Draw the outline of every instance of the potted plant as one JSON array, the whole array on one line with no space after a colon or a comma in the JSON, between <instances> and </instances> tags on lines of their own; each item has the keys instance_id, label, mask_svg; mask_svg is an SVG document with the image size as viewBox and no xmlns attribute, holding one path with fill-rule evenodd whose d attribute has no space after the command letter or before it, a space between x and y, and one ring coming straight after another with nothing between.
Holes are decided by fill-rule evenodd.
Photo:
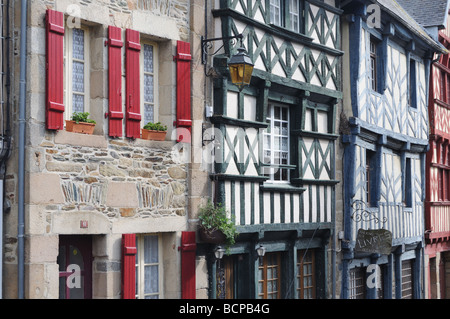
<instances>
[{"instance_id":1,"label":"potted plant","mask_svg":"<svg viewBox=\"0 0 450 319\"><path fill-rule=\"evenodd\" d=\"M205 206L200 207L199 212L199 234L201 239L205 242L217 244L225 244L227 252L228 253L231 245L233 245L238 234L234 223L231 219L227 217L227 211L220 203L216 206L209 201Z\"/></svg>"},{"instance_id":2,"label":"potted plant","mask_svg":"<svg viewBox=\"0 0 450 319\"><path fill-rule=\"evenodd\" d=\"M167 131L167 126L162 124L159 122L155 123L149 122L143 127L142 132L142 139L153 140L161 141L165 140L165 138Z\"/></svg>"},{"instance_id":3,"label":"potted plant","mask_svg":"<svg viewBox=\"0 0 450 319\"><path fill-rule=\"evenodd\" d=\"M71 120L66 120L66 131L71 132L87 134L93 134L94 128L96 123L93 119L88 119L89 113L87 112L74 112Z\"/></svg>"}]
</instances>

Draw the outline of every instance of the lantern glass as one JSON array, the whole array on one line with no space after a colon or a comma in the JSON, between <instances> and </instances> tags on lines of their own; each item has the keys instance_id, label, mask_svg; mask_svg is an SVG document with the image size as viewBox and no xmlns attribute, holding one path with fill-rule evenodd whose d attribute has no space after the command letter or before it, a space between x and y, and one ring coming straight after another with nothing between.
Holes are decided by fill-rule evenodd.
<instances>
[{"instance_id":1,"label":"lantern glass","mask_svg":"<svg viewBox=\"0 0 450 319\"><path fill-rule=\"evenodd\" d=\"M219 260L222 259L225 251L225 249L224 249L220 246L218 246L214 253L215 253L216 260L217 259Z\"/></svg>"},{"instance_id":2,"label":"lantern glass","mask_svg":"<svg viewBox=\"0 0 450 319\"><path fill-rule=\"evenodd\" d=\"M229 69L232 83L236 85L241 89L246 85L250 84L252 74L254 66L246 52L244 48L242 47L238 49L238 53L232 56L228 64Z\"/></svg>"},{"instance_id":3,"label":"lantern glass","mask_svg":"<svg viewBox=\"0 0 450 319\"><path fill-rule=\"evenodd\" d=\"M261 245L256 249L258 257L262 257L266 254L265 253L266 250L264 246Z\"/></svg>"}]
</instances>

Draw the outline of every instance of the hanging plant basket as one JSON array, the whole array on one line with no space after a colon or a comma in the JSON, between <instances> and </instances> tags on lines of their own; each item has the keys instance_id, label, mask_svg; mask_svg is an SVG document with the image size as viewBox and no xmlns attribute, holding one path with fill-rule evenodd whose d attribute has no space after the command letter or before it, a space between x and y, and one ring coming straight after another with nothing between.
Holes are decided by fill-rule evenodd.
<instances>
[{"instance_id":1,"label":"hanging plant basket","mask_svg":"<svg viewBox=\"0 0 450 319\"><path fill-rule=\"evenodd\" d=\"M77 123L76 121L69 120L66 120L66 131L71 132L86 134L92 135L96 124L92 123L81 122Z\"/></svg>"},{"instance_id":2,"label":"hanging plant basket","mask_svg":"<svg viewBox=\"0 0 450 319\"><path fill-rule=\"evenodd\" d=\"M166 135L167 131L160 131L152 130L142 129L142 139L150 140L163 141L165 140Z\"/></svg>"},{"instance_id":3,"label":"hanging plant basket","mask_svg":"<svg viewBox=\"0 0 450 319\"><path fill-rule=\"evenodd\" d=\"M221 204L215 205L210 201L206 205L200 207L198 216L199 220L199 238L205 242L215 244L225 244L227 253L227 255L230 251L230 247L235 244L235 240L238 234L233 220L227 217L227 211Z\"/></svg>"},{"instance_id":4,"label":"hanging plant basket","mask_svg":"<svg viewBox=\"0 0 450 319\"><path fill-rule=\"evenodd\" d=\"M227 238L226 238L225 234L221 231L216 229L214 230L207 230L203 228L199 228L199 233L200 239L204 242L214 244L224 244Z\"/></svg>"}]
</instances>

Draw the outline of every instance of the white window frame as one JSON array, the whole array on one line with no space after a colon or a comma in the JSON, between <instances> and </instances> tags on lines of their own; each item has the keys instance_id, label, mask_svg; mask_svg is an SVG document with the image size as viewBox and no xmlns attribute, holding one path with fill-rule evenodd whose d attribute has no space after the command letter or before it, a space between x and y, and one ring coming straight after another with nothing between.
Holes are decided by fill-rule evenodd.
<instances>
[{"instance_id":1,"label":"white window frame","mask_svg":"<svg viewBox=\"0 0 450 319\"><path fill-rule=\"evenodd\" d=\"M277 168L271 167L278 165L275 162L275 152L280 152L280 157L282 152L287 153L287 164L279 164L282 165L290 165L290 121L289 106L277 103L270 103L268 109L266 120L268 124L270 129L270 133L267 133L267 129L264 130L263 137L264 138L263 145L263 158L264 164L269 165L264 168L265 172L269 171L269 178L268 182L273 183L289 183L290 179L290 168ZM287 151L283 151L280 143L278 149L274 149L275 142L275 138L287 138ZM281 116L280 119L275 119L275 106L286 110L287 114L287 120L283 120ZM279 122L281 131L282 123L287 123L287 134L285 135L280 131L278 135L275 132L275 122ZM287 179L282 179L282 173L280 172L280 179L275 180L275 174L277 169L281 169L286 170L287 174ZM270 163L264 162L266 151L270 151ZM270 148L267 148L265 142L267 136L270 136Z\"/></svg>"},{"instance_id":2,"label":"white window frame","mask_svg":"<svg viewBox=\"0 0 450 319\"><path fill-rule=\"evenodd\" d=\"M145 118L145 104L153 104L153 122L158 122L159 118L159 96L158 92L159 82L158 76L159 72L158 51L158 47L157 43L149 41L141 41L140 64L140 94L141 106L140 108L142 116L141 127L145 126L148 122ZM153 103L149 103L144 100L144 88L145 83L144 78L145 78L145 74L149 74L153 75L153 96L154 98ZM144 45L149 45L153 47L153 73L145 72L144 69Z\"/></svg>"},{"instance_id":3,"label":"white window frame","mask_svg":"<svg viewBox=\"0 0 450 319\"><path fill-rule=\"evenodd\" d=\"M149 296L154 296L158 299L164 299L163 286L163 277L164 279L162 260L163 262L162 249L162 238L161 234L149 233L147 234L136 234L136 246L137 250L136 257L136 299L144 299ZM158 239L158 263L145 263L144 254L144 238L147 236L156 236ZM154 266L158 266L158 293L145 293L145 266Z\"/></svg>"},{"instance_id":4,"label":"white window frame","mask_svg":"<svg viewBox=\"0 0 450 319\"><path fill-rule=\"evenodd\" d=\"M289 0L289 6L290 24L289 29L295 32L300 33L300 24L301 18L300 13L300 4L299 0ZM295 12L293 11L294 3L296 3L297 9L297 11ZM297 20L297 26L295 29L294 25L294 21L295 17Z\"/></svg>"},{"instance_id":5,"label":"white window frame","mask_svg":"<svg viewBox=\"0 0 450 319\"><path fill-rule=\"evenodd\" d=\"M270 0L270 9L269 7L270 15L270 23L278 26L282 26L282 5L281 0ZM277 18L276 13L278 13L278 20L275 18Z\"/></svg>"},{"instance_id":6,"label":"white window frame","mask_svg":"<svg viewBox=\"0 0 450 319\"><path fill-rule=\"evenodd\" d=\"M64 117L66 120L70 120L73 114L73 85L72 81L73 75L73 61L75 60L73 57L73 28L66 28L64 36L64 102L65 108ZM88 27L81 26L80 28L76 28L84 31L84 60L79 60L84 63L84 112L90 112L90 36Z\"/></svg>"}]
</instances>

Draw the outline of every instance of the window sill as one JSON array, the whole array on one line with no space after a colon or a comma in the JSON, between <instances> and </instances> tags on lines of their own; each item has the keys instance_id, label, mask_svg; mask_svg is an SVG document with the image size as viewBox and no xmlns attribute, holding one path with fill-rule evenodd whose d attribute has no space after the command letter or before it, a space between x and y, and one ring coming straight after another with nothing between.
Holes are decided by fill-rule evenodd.
<instances>
[{"instance_id":1,"label":"window sill","mask_svg":"<svg viewBox=\"0 0 450 319\"><path fill-rule=\"evenodd\" d=\"M371 88L370 89L370 93L380 98L384 97L383 96L383 93L378 92L380 91L374 90Z\"/></svg>"},{"instance_id":2,"label":"window sill","mask_svg":"<svg viewBox=\"0 0 450 319\"><path fill-rule=\"evenodd\" d=\"M310 179L294 178L291 180L293 183L300 184L309 184L322 185L333 186L339 183L341 181L337 180L326 180Z\"/></svg>"},{"instance_id":3,"label":"window sill","mask_svg":"<svg viewBox=\"0 0 450 319\"><path fill-rule=\"evenodd\" d=\"M158 148L156 149L166 150L170 151L176 143L176 141L169 140L167 141L159 141L142 139L138 138L134 140L126 139L128 138L120 139L113 139L106 135L92 135L70 132L64 130L60 130L55 133L54 142L56 144L60 144L76 146L99 148L107 148L110 141L122 141L125 143L136 146L141 147Z\"/></svg>"},{"instance_id":4,"label":"window sill","mask_svg":"<svg viewBox=\"0 0 450 319\"><path fill-rule=\"evenodd\" d=\"M265 176L254 176L240 175L236 175L217 173L219 174L211 174L210 176L211 180L232 181L241 181L256 182L260 183L265 181L269 178Z\"/></svg>"},{"instance_id":5,"label":"window sill","mask_svg":"<svg viewBox=\"0 0 450 319\"><path fill-rule=\"evenodd\" d=\"M142 146L152 148L166 149L169 150L177 143L176 141L168 140L161 141L136 138L138 139L131 140L131 142L127 139L128 142L137 146ZM187 143L181 143L181 142L177 144L185 144L190 145Z\"/></svg>"},{"instance_id":6,"label":"window sill","mask_svg":"<svg viewBox=\"0 0 450 319\"><path fill-rule=\"evenodd\" d=\"M292 30L289 29L283 26L280 26L273 23L269 23L269 26L280 31L284 32L292 37L297 37L303 39L304 41L313 42L314 39L311 37L309 37L304 34L303 33Z\"/></svg>"},{"instance_id":7,"label":"window sill","mask_svg":"<svg viewBox=\"0 0 450 319\"><path fill-rule=\"evenodd\" d=\"M263 128L267 128L268 124L265 122L252 121L248 120L233 118L227 116L221 115L213 115L210 119L211 123L216 124L224 124L236 126L246 127Z\"/></svg>"},{"instance_id":8,"label":"window sill","mask_svg":"<svg viewBox=\"0 0 450 319\"><path fill-rule=\"evenodd\" d=\"M107 141L103 135L92 135L70 132L64 130L60 130L56 132L54 139L55 144L63 144L77 146L93 147L102 148L107 148Z\"/></svg>"},{"instance_id":9,"label":"window sill","mask_svg":"<svg viewBox=\"0 0 450 319\"><path fill-rule=\"evenodd\" d=\"M275 192L280 192L299 193L303 193L306 189L307 188L301 187L297 187L289 184L279 183L281 184L267 183L262 185L261 184L260 188L262 191Z\"/></svg>"}]
</instances>

